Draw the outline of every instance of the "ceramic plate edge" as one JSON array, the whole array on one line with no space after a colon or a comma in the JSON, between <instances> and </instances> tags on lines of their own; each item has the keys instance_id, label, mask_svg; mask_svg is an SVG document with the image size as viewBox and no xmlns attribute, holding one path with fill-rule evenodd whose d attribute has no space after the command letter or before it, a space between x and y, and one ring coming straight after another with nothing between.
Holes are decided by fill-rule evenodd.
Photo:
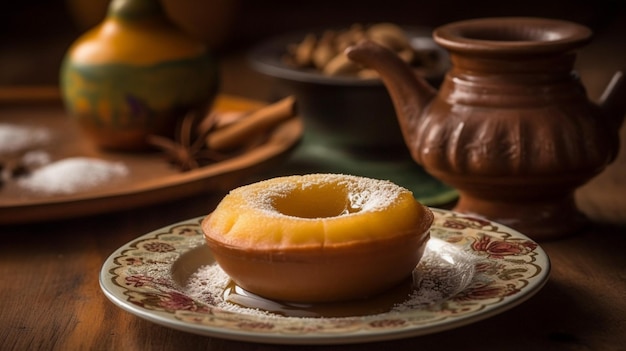
<instances>
[{"instance_id":1,"label":"ceramic plate edge","mask_svg":"<svg viewBox=\"0 0 626 351\"><path fill-rule=\"evenodd\" d=\"M99 282L101 289L107 298L118 307L141 318L169 328L205 336L214 337L236 341L297 345L305 344L314 345L348 344L394 340L431 334L453 329L487 319L516 307L529 299L542 289L547 282L551 271L551 265L549 257L539 244L534 251L542 262L535 262L542 268L541 272L537 275L535 284L529 289L525 287L525 292L503 297L502 301L497 304L488 306L484 309L475 313L459 317L451 321L447 319L429 324L427 327L417 328L390 329L380 330L375 333L365 330L361 330L348 334L317 334L306 336L290 334L274 334L260 333L247 330L241 332L219 327L187 323L171 317L172 313L157 311L147 310L124 301L117 296L108 282L113 276L107 268L113 266L113 260L136 243L176 226L187 224L196 224L203 216L177 222L142 235L125 244L110 254L104 262L100 273ZM491 222L522 239L533 240L513 229L495 222ZM432 209L436 212L454 213L448 210ZM458 214L466 219L472 217Z\"/></svg>"}]
</instances>

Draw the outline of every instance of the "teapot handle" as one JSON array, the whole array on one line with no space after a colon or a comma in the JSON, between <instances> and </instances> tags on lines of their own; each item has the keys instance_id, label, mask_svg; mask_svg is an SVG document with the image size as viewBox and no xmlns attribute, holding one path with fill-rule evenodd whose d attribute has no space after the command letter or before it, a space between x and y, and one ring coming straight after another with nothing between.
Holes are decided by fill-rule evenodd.
<instances>
[{"instance_id":1,"label":"teapot handle","mask_svg":"<svg viewBox=\"0 0 626 351\"><path fill-rule=\"evenodd\" d=\"M604 113L604 116L608 118L611 125L615 130L619 130L624 120L626 113L626 79L622 71L617 71L614 75L601 96L599 100L599 104Z\"/></svg>"}]
</instances>

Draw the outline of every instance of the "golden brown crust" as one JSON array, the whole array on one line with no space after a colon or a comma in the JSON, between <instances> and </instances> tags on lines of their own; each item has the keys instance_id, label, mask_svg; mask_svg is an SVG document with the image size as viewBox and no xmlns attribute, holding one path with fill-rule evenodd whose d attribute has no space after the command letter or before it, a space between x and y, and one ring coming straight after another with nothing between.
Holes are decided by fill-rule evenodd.
<instances>
[{"instance_id":1,"label":"golden brown crust","mask_svg":"<svg viewBox=\"0 0 626 351\"><path fill-rule=\"evenodd\" d=\"M230 192L219 204L211 217L204 221L203 228L207 236L229 245L243 247L281 248L290 247L322 247L364 241L374 241L381 238L413 233L419 230L425 212L424 207L414 199L411 192L390 182L360 177L336 174L312 174L303 176L293 176L276 178L241 187Z\"/></svg>"}]
</instances>

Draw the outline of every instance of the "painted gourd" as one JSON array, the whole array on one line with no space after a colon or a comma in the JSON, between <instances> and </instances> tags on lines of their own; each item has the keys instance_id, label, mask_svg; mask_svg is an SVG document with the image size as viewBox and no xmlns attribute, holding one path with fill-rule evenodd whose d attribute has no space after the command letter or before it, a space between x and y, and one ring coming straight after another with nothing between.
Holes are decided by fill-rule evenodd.
<instances>
[{"instance_id":1,"label":"painted gourd","mask_svg":"<svg viewBox=\"0 0 626 351\"><path fill-rule=\"evenodd\" d=\"M68 114L74 118L85 133L101 148L128 151L148 149L147 136L153 135L173 136L180 118L190 113L206 114L219 88L217 64L211 54L202 43L186 34L169 21L159 1L153 0L113 0L102 23L83 35L69 48L61 68L61 89Z\"/></svg>"}]
</instances>

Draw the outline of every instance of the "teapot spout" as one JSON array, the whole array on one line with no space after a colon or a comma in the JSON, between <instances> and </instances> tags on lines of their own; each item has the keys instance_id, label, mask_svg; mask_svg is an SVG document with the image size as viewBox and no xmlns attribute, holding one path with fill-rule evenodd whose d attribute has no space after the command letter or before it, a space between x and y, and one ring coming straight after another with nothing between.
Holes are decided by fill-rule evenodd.
<instances>
[{"instance_id":1,"label":"teapot spout","mask_svg":"<svg viewBox=\"0 0 626 351\"><path fill-rule=\"evenodd\" d=\"M345 53L349 59L377 71L390 95L392 100L403 136L407 145L411 145L420 122L423 111L436 94L436 90L427 82L416 74L410 66L406 63L394 52L369 40L365 40L346 49Z\"/></svg>"},{"instance_id":2,"label":"teapot spout","mask_svg":"<svg viewBox=\"0 0 626 351\"><path fill-rule=\"evenodd\" d=\"M604 113L604 115L615 129L615 130L619 130L623 122L626 115L626 79L622 71L619 71L614 74L612 79L607 87L599 99L599 104Z\"/></svg>"}]
</instances>

